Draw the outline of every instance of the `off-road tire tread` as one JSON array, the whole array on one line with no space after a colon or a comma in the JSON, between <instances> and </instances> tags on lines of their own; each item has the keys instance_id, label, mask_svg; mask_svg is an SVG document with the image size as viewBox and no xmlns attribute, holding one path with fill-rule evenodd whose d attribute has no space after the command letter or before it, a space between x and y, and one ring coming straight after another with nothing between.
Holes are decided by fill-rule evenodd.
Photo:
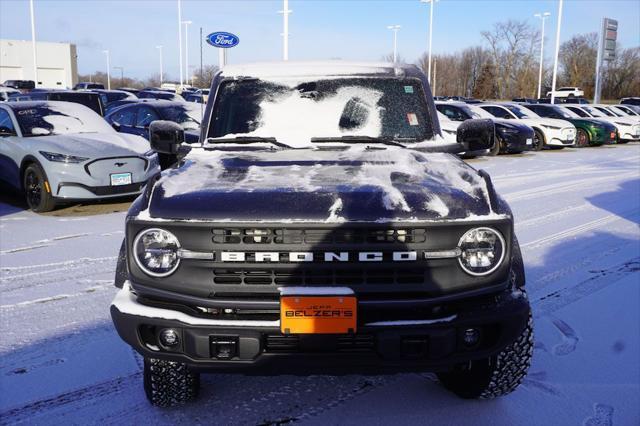
<instances>
[{"instance_id":1,"label":"off-road tire tread","mask_svg":"<svg viewBox=\"0 0 640 426\"><path fill-rule=\"evenodd\" d=\"M194 399L198 396L199 386L199 374L189 371L185 363L181 363L150 358L145 358L144 363L144 387L146 395L151 404L160 407L169 407L183 404Z\"/></svg>"},{"instance_id":2,"label":"off-road tire tread","mask_svg":"<svg viewBox=\"0 0 640 426\"><path fill-rule=\"evenodd\" d=\"M530 366L534 345L532 319L530 315L527 325L516 341L505 348L496 358L489 384L479 396L482 399L491 399L509 394L517 388L526 376Z\"/></svg>"}]
</instances>

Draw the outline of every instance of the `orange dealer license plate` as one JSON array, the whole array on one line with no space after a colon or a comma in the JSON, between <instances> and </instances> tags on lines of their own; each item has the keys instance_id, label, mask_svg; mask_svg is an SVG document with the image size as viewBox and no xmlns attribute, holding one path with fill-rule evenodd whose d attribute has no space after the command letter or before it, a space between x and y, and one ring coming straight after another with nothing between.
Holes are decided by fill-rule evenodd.
<instances>
[{"instance_id":1,"label":"orange dealer license plate","mask_svg":"<svg viewBox=\"0 0 640 426\"><path fill-rule=\"evenodd\" d=\"M357 301L355 296L348 296L281 296L280 302L281 308L281 333L286 334L348 334L356 332L357 322Z\"/></svg>"}]
</instances>

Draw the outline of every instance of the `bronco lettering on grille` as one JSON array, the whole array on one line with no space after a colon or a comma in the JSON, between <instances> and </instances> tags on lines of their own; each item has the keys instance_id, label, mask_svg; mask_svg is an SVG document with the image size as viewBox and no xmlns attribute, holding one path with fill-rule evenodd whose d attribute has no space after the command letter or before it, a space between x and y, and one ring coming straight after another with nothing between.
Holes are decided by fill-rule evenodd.
<instances>
[{"instance_id":1,"label":"bronco lettering on grille","mask_svg":"<svg viewBox=\"0 0 640 426\"><path fill-rule=\"evenodd\" d=\"M290 262L294 263L303 262L347 262L351 261L366 262L381 262L386 259L395 262L417 261L418 257L416 251L373 252L369 251L366 252L323 252L314 254L313 252L222 252L220 256L220 262Z\"/></svg>"}]
</instances>

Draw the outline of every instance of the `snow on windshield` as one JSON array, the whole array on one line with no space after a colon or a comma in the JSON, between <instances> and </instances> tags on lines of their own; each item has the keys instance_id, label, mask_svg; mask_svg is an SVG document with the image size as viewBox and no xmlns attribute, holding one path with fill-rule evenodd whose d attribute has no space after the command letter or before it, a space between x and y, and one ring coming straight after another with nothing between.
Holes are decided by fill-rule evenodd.
<instances>
[{"instance_id":1,"label":"snow on windshield","mask_svg":"<svg viewBox=\"0 0 640 426\"><path fill-rule=\"evenodd\" d=\"M24 137L48 135L58 135L84 133L115 133L115 130L100 116L90 109L80 104L69 102L48 102L46 103L15 108L15 113Z\"/></svg>"},{"instance_id":2,"label":"snow on windshield","mask_svg":"<svg viewBox=\"0 0 640 426\"><path fill-rule=\"evenodd\" d=\"M243 136L255 136L274 137L278 140L290 146L306 146L311 137L339 137L347 135L376 136L380 134L381 126L381 111L377 104L383 93L375 90L353 87L343 87L338 90L335 96L318 101L311 98L304 97L297 91L273 101L267 100L260 102L260 108L262 112L261 125L254 131ZM349 129L341 128L340 124L342 115L348 104L352 99L356 99L354 109L360 109L352 114L364 117L355 128Z\"/></svg>"}]
</instances>

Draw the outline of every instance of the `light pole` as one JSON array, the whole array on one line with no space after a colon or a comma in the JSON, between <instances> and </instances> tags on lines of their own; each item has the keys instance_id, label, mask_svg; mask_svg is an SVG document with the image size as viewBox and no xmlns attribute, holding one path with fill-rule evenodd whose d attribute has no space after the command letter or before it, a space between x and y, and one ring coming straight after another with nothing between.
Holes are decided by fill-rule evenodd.
<instances>
[{"instance_id":1,"label":"light pole","mask_svg":"<svg viewBox=\"0 0 640 426\"><path fill-rule=\"evenodd\" d=\"M433 18L433 7L435 2L440 0L420 0L421 3L430 3L429 24L429 30L428 53L428 78L429 84L431 81L431 74L432 52L432 40Z\"/></svg>"},{"instance_id":2,"label":"light pole","mask_svg":"<svg viewBox=\"0 0 640 426\"><path fill-rule=\"evenodd\" d=\"M559 51L560 36L562 16L563 0L559 0L558 15L557 27L556 36L556 41L553 72L552 81L552 85L551 104L554 104L555 95L557 74L557 70Z\"/></svg>"},{"instance_id":3,"label":"light pole","mask_svg":"<svg viewBox=\"0 0 640 426\"><path fill-rule=\"evenodd\" d=\"M160 72L160 85L162 85L163 81L163 61L162 50L163 46L161 45L159 45L155 48L159 50L159 54Z\"/></svg>"},{"instance_id":4,"label":"light pole","mask_svg":"<svg viewBox=\"0 0 640 426\"><path fill-rule=\"evenodd\" d=\"M541 97L542 72L543 70L543 59L544 39L545 25L545 21L550 15L551 14L548 12L541 13L543 14L538 13L533 16L542 19L541 37L540 42L541 43L540 50L539 78L538 85L537 98L540 99Z\"/></svg>"},{"instance_id":5,"label":"light pole","mask_svg":"<svg viewBox=\"0 0 640 426\"><path fill-rule=\"evenodd\" d=\"M33 63L34 69L34 79L35 85L37 88L38 82L37 59L36 41L35 28L35 24L34 7L33 0L30 0L30 16L31 22L32 44Z\"/></svg>"},{"instance_id":6,"label":"light pole","mask_svg":"<svg viewBox=\"0 0 640 426\"><path fill-rule=\"evenodd\" d=\"M188 86L189 82L189 67L188 62L189 64L188 47L188 26L193 22L189 20L185 20L187 21L182 21L182 24L184 24L185 30L184 28L185 34L185 77L186 83Z\"/></svg>"},{"instance_id":7,"label":"light pole","mask_svg":"<svg viewBox=\"0 0 640 426\"><path fill-rule=\"evenodd\" d=\"M120 82L121 80L121 87L124 87L124 79L123 81L124 68L120 66L115 66L112 68L117 69L121 70L120 71L121 77Z\"/></svg>"},{"instance_id":8,"label":"light pole","mask_svg":"<svg viewBox=\"0 0 640 426\"><path fill-rule=\"evenodd\" d=\"M386 27L389 29L393 31L393 62L396 63L397 61L397 34L398 30L402 27L399 25L391 25Z\"/></svg>"},{"instance_id":9,"label":"light pole","mask_svg":"<svg viewBox=\"0 0 640 426\"><path fill-rule=\"evenodd\" d=\"M111 89L110 84L110 54L109 50L103 50L103 53L105 53L107 62L107 89L109 90Z\"/></svg>"},{"instance_id":10,"label":"light pole","mask_svg":"<svg viewBox=\"0 0 640 426\"><path fill-rule=\"evenodd\" d=\"M283 10L279 11L283 16L283 31L282 35L283 39L283 60L288 62L289 40L289 20L288 22L289 14L293 13L288 7L288 0L283 0Z\"/></svg>"},{"instance_id":11,"label":"light pole","mask_svg":"<svg viewBox=\"0 0 640 426\"><path fill-rule=\"evenodd\" d=\"M178 28L179 60L179 66L180 88L183 84L183 72L182 49L182 23L181 4L181 0L177 0L178 10Z\"/></svg>"}]
</instances>

